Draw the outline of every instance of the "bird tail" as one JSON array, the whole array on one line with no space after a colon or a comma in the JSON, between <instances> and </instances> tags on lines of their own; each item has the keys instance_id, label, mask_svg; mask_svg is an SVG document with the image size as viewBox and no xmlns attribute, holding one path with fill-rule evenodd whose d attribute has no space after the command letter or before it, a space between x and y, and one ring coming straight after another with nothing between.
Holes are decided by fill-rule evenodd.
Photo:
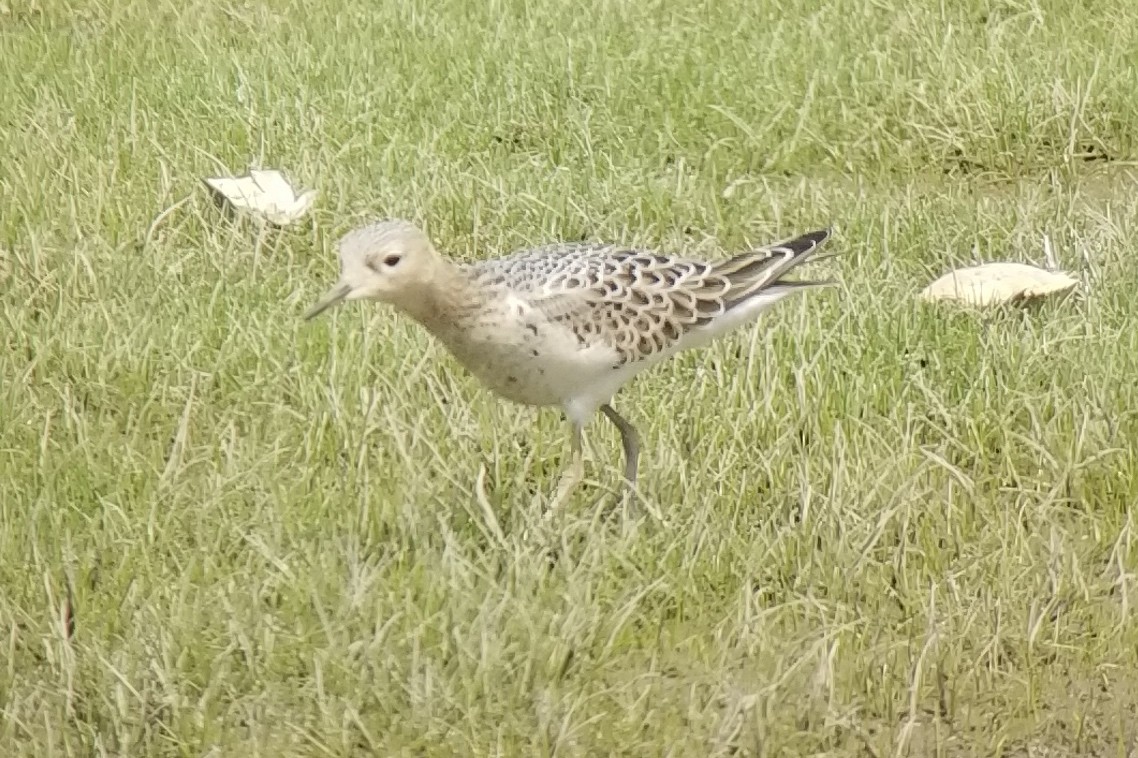
<instances>
[{"instance_id":1,"label":"bird tail","mask_svg":"<svg viewBox=\"0 0 1138 758\"><path fill-rule=\"evenodd\" d=\"M728 311L761 293L774 294L789 294L789 290L826 286L836 283L831 280L786 280L781 278L795 267L809 260L832 234L832 229L828 228L811 232L786 241L756 249L733 257L714 266L714 273L726 277L732 284L726 305Z\"/></svg>"}]
</instances>

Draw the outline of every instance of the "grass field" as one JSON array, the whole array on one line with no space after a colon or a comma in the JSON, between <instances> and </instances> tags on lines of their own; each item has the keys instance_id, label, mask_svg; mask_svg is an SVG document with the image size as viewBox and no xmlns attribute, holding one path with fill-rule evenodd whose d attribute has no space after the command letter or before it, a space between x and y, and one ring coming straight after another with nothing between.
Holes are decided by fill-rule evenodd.
<instances>
[{"instance_id":1,"label":"grass field","mask_svg":"<svg viewBox=\"0 0 1138 758\"><path fill-rule=\"evenodd\" d=\"M2 0L0 23L0 750L4 756L1132 756L1138 753L1138 557L1133 503L1138 499L1138 260L1138 6L1129 0L840 0L372 2ZM334 239L365 218L400 216L425 224L441 249L465 260L557 239L600 239L714 257L833 223L835 257L813 268L842 284L786 303L756 326L645 374L615 401L643 432L642 490L657 518L604 518L620 481L620 441L603 418L589 427L589 480L552 526L540 524L569 447L560 414L510 406L487 394L416 326L380 307L355 304L309 324L300 315L336 278ZM1031 309L979 313L922 306L914 294L935 276L977 258L1043 262L1043 237L1084 285L1077 296ZM279 235L228 222L209 201L199 178L252 165L277 166L320 194L310 219Z\"/></svg>"}]
</instances>

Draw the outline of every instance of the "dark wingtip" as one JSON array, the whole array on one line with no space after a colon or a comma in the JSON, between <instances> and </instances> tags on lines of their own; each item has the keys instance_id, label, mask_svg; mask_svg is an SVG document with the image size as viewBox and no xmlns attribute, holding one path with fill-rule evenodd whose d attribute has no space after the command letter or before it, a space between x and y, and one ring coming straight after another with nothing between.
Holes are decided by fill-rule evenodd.
<instances>
[{"instance_id":1,"label":"dark wingtip","mask_svg":"<svg viewBox=\"0 0 1138 758\"><path fill-rule=\"evenodd\" d=\"M819 247L827 241L832 235L833 231L833 227L831 226L804 234L780 244L779 247L783 247L791 249L795 255L797 255Z\"/></svg>"}]
</instances>

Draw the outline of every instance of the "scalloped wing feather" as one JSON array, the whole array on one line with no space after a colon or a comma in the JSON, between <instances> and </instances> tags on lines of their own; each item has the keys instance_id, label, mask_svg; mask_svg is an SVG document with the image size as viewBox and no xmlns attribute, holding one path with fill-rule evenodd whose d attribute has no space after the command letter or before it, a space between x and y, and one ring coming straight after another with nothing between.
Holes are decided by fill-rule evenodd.
<instances>
[{"instance_id":1,"label":"scalloped wing feather","mask_svg":"<svg viewBox=\"0 0 1138 758\"><path fill-rule=\"evenodd\" d=\"M807 260L831 234L824 229L775 245L760 248L715 264L610 245L571 244L555 245L523 251L509 257L472 264L467 268L483 285L502 284L522 296L550 320L572 331L582 348L599 342L613 349L620 358L616 365L662 357L690 342L703 341L747 320L794 289L824 285L830 282L790 282L780 279L791 269ZM757 297L765 292L775 297Z\"/></svg>"}]
</instances>

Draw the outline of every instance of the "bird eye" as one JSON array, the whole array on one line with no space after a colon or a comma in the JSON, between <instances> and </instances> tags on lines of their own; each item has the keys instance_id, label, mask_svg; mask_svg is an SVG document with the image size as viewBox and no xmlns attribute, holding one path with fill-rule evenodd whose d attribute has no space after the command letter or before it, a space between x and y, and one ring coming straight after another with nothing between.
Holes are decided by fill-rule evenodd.
<instances>
[{"instance_id":1,"label":"bird eye","mask_svg":"<svg viewBox=\"0 0 1138 758\"><path fill-rule=\"evenodd\" d=\"M402 256L398 255L389 255L383 261L385 266L392 267L396 266L400 261Z\"/></svg>"}]
</instances>

